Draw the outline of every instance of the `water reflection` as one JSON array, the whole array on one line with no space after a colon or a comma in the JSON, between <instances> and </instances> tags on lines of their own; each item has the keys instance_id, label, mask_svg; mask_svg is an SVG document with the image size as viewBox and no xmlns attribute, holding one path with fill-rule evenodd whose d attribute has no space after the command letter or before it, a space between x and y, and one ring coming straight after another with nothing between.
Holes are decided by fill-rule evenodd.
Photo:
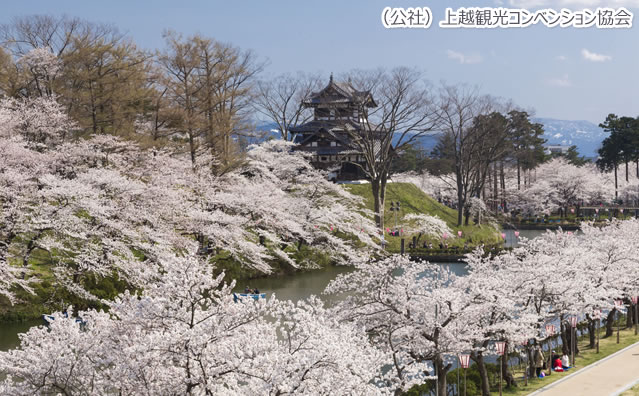
<instances>
[{"instance_id":1,"label":"water reflection","mask_svg":"<svg viewBox=\"0 0 639 396\"><path fill-rule=\"evenodd\" d=\"M17 347L20 343L19 339L18 334L28 331L31 327L44 324L41 319L36 319L18 323L0 323L0 351L5 351Z\"/></svg>"}]
</instances>

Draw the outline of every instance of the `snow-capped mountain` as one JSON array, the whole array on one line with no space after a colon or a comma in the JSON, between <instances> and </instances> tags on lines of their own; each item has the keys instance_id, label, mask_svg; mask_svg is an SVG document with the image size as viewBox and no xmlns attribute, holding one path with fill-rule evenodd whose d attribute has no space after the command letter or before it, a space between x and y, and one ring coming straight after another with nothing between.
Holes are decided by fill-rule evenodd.
<instances>
[{"instance_id":1,"label":"snow-capped mountain","mask_svg":"<svg viewBox=\"0 0 639 396\"><path fill-rule=\"evenodd\" d=\"M580 154L589 157L596 157L598 149L605 138L608 134L601 128L597 125L591 122L582 120L576 121L562 120L547 118L535 118L531 121L543 124L545 132L543 136L547 141L548 144L568 145L566 146L576 145Z\"/></svg>"}]
</instances>

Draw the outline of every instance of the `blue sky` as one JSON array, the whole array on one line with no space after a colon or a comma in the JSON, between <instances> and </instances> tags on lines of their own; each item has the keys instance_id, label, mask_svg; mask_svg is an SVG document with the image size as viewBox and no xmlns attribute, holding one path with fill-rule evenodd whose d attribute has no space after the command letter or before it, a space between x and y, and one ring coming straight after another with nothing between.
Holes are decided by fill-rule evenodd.
<instances>
[{"instance_id":1,"label":"blue sky","mask_svg":"<svg viewBox=\"0 0 639 396\"><path fill-rule=\"evenodd\" d=\"M421 69L431 82L466 83L480 86L483 92L510 99L523 108L535 110L537 116L574 120L588 120L599 124L609 112L633 116L639 115L639 25L630 29L590 29L532 27L517 29L441 29L437 25L447 7L501 6L506 7L569 9L624 6L639 15L639 0L551 0L379 1L375 0L352 2L330 0L316 1L111 1L16 1L4 3L0 22L9 22L13 16L44 14L77 16L91 21L110 23L129 34L140 47L150 49L163 48L162 31L168 28L187 34L198 33L254 51L261 59L268 60L265 76L288 72L305 71L337 74L355 68L409 66ZM434 14L434 22L429 29L388 30L382 26L380 16L385 6L430 7ZM603 55L603 61L592 61Z\"/></svg>"}]
</instances>

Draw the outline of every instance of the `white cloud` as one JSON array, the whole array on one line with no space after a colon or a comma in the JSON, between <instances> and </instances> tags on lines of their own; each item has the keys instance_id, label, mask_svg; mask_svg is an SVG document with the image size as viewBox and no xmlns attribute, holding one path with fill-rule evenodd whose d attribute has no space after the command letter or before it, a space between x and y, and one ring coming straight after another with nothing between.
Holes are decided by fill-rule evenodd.
<instances>
[{"instance_id":1,"label":"white cloud","mask_svg":"<svg viewBox=\"0 0 639 396\"><path fill-rule=\"evenodd\" d=\"M509 2L510 6L519 8L528 9L534 9L542 7L548 6L550 1L546 0L509 0Z\"/></svg>"},{"instance_id":2,"label":"white cloud","mask_svg":"<svg viewBox=\"0 0 639 396\"><path fill-rule=\"evenodd\" d=\"M563 55L560 55L556 57L557 60L562 61L566 61L568 58L567 57Z\"/></svg>"},{"instance_id":3,"label":"white cloud","mask_svg":"<svg viewBox=\"0 0 639 396\"><path fill-rule=\"evenodd\" d=\"M639 0L509 0L509 4L511 7L515 7L527 9L535 9L543 7L547 7L557 9L561 8L576 9L585 8L608 7L619 8L617 7L639 8Z\"/></svg>"},{"instance_id":4,"label":"white cloud","mask_svg":"<svg viewBox=\"0 0 639 396\"><path fill-rule=\"evenodd\" d=\"M564 88L573 86L572 85L572 84L568 76L569 75L563 75L562 77L558 78L552 78L547 80L547 84L551 86L559 87Z\"/></svg>"},{"instance_id":5,"label":"white cloud","mask_svg":"<svg viewBox=\"0 0 639 396\"><path fill-rule=\"evenodd\" d=\"M477 53L470 54L466 54L448 49L446 52L449 59L455 60L462 64L472 64L481 63L482 59L481 55Z\"/></svg>"},{"instance_id":6,"label":"white cloud","mask_svg":"<svg viewBox=\"0 0 639 396\"><path fill-rule=\"evenodd\" d=\"M591 52L586 49L582 49L581 53L584 59L594 62L603 62L608 61L612 59L612 57L608 55L599 54L592 52Z\"/></svg>"}]
</instances>

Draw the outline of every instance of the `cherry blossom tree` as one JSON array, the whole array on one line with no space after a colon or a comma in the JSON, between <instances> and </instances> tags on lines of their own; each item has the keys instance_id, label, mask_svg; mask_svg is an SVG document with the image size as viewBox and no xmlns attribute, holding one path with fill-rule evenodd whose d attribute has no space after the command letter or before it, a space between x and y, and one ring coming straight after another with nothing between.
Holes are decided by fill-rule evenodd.
<instances>
[{"instance_id":1,"label":"cherry blossom tree","mask_svg":"<svg viewBox=\"0 0 639 396\"><path fill-rule=\"evenodd\" d=\"M559 209L566 210L568 206L580 206L582 202L587 203L610 201L614 198L614 189L611 189L611 181L607 174L601 172L591 164L587 164L580 167L575 166L560 158L556 158L541 165L534 170L535 180L517 192L512 187L509 192L509 201L512 208L520 209L522 212L535 214L544 213L548 214Z\"/></svg>"},{"instance_id":2,"label":"cherry blossom tree","mask_svg":"<svg viewBox=\"0 0 639 396\"><path fill-rule=\"evenodd\" d=\"M633 297L637 290L639 261L637 258L638 250L631 237L639 230L639 223L635 219L625 221L613 221L605 227L597 227L587 224L582 226L582 236L578 242L580 249L580 271L582 275L577 286L578 294L574 306L574 314L586 314L591 332L590 343L594 347L594 338L595 320L601 310L608 310L607 335L612 335L612 319L615 313L614 300Z\"/></svg>"},{"instance_id":3,"label":"cherry blossom tree","mask_svg":"<svg viewBox=\"0 0 639 396\"><path fill-rule=\"evenodd\" d=\"M31 99L16 99L8 98L0 101L0 112L4 113L4 117L11 126L4 131L11 131L19 133L24 137L26 141L32 144L35 149L42 149L53 144L59 143L69 134L75 125L73 121L71 121L62 107L54 98L44 97L38 97Z\"/></svg>"},{"instance_id":4,"label":"cherry blossom tree","mask_svg":"<svg viewBox=\"0 0 639 396\"><path fill-rule=\"evenodd\" d=\"M39 47L32 49L21 57L17 64L21 70L24 78L26 79L25 86L29 96L36 97L52 97L54 93L52 86L53 82L62 69L62 64L59 58L47 47Z\"/></svg>"},{"instance_id":5,"label":"cherry blossom tree","mask_svg":"<svg viewBox=\"0 0 639 396\"><path fill-rule=\"evenodd\" d=\"M234 303L230 292L234 284L223 284L223 274L214 278L211 265L195 256L178 257L167 251L163 259L163 269L156 273L156 283L137 295L126 292L112 303L109 313L91 310L79 313L83 322L58 314L53 315L48 328L36 326L22 336L21 348L1 353L0 371L8 375L0 387L4 394L63 393L209 394L332 394L336 391L359 394L378 394L382 392L372 382L380 370L381 354L373 348L360 330L346 323L340 323L324 309L320 301L314 298L295 304L274 299Z\"/></svg>"},{"instance_id":6,"label":"cherry blossom tree","mask_svg":"<svg viewBox=\"0 0 639 396\"><path fill-rule=\"evenodd\" d=\"M412 234L418 234L418 235L414 242L418 243L422 235L426 235L434 237L440 237L443 235L452 235L452 232L445 221L436 216L432 216L424 214L418 214L412 213L403 217L404 220L408 222L407 233Z\"/></svg>"},{"instance_id":7,"label":"cherry blossom tree","mask_svg":"<svg viewBox=\"0 0 639 396\"><path fill-rule=\"evenodd\" d=\"M17 101L4 102L0 109L0 118L7 121L0 132L4 157L0 179L4 219L1 232L3 262L19 260L26 271L32 251L41 250L49 255L58 284L87 299L94 299L82 285L90 277L115 277L137 287L143 287L148 279L148 268L157 265L162 250L168 246L178 250L195 248L201 254L222 255L250 268L269 273L273 260L282 260L292 266L314 267L314 263L297 254L305 247L320 252L336 263L346 264L366 259L368 251L376 246L371 237L375 232L365 210L360 210L361 201L338 186L326 181L324 175L312 168L303 155L290 150L290 144L273 142L254 147L249 151L245 165L221 177L214 176L205 168L192 168L187 159L160 151L143 150L134 144L106 135L65 143L60 135L71 127L51 99L40 98L24 106ZM15 258L6 257L17 235L27 243L14 243Z\"/></svg>"},{"instance_id":8,"label":"cherry blossom tree","mask_svg":"<svg viewBox=\"0 0 639 396\"><path fill-rule=\"evenodd\" d=\"M482 394L490 395L490 385L485 360L487 354L496 354L493 342L499 340L506 341L509 349L513 350L515 345L520 345L522 341L535 337L537 332L536 328L537 316L523 311L519 291L516 287L519 282L517 275L505 267L508 261L504 260L505 256L485 256L484 250L479 248L466 256L469 272L467 276L458 278L458 282L462 285L470 296L471 305L467 311L466 318L470 325L476 326L476 331L471 333L473 337L469 341L473 347L468 351L477 365L481 381ZM506 368L503 372L504 378L509 385L514 384L514 380Z\"/></svg>"},{"instance_id":9,"label":"cherry blossom tree","mask_svg":"<svg viewBox=\"0 0 639 396\"><path fill-rule=\"evenodd\" d=\"M446 374L452 366L452 360L456 354L471 348L470 340L475 329L463 318L469 306L469 296L458 284L455 276L436 265L425 262L410 261L406 256L395 255L388 258L360 266L357 271L339 275L325 290L329 293L348 293L347 298L337 307L342 319L355 323L367 331L375 345L390 356L388 363L393 367L385 374L383 385L396 392L406 391L413 386L433 378L430 371L434 368L440 396L446 395Z\"/></svg>"}]
</instances>

